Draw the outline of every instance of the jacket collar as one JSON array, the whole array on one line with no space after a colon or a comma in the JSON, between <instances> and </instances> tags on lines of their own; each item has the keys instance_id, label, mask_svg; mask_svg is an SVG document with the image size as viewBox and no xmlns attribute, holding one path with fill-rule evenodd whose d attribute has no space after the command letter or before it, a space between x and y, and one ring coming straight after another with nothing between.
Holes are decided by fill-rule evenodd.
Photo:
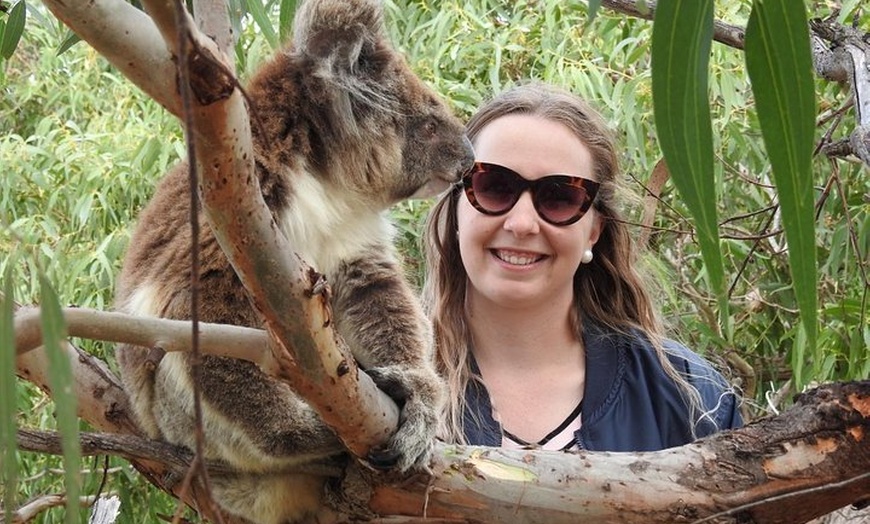
<instances>
[{"instance_id":1,"label":"jacket collar","mask_svg":"<svg viewBox=\"0 0 870 524\"><path fill-rule=\"evenodd\" d=\"M586 374L584 390L583 410L581 416L583 426L592 423L603 415L606 407L618 394L622 384L621 378L625 371L625 357L626 347L624 335L587 321L583 326L582 336L586 355ZM468 441L479 445L494 446L501 446L501 431L498 423L493 419L491 400L485 386L473 379L468 385L465 392L466 407L464 415L464 430ZM480 372L473 354L469 352L468 357L472 372L475 376L479 376Z\"/></svg>"}]
</instances>

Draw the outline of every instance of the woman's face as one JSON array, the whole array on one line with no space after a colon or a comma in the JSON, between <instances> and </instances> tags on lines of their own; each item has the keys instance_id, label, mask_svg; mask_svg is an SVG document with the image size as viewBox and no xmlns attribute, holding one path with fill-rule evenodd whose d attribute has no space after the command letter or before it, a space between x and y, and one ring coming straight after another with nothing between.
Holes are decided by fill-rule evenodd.
<instances>
[{"instance_id":1,"label":"woman's face","mask_svg":"<svg viewBox=\"0 0 870 524\"><path fill-rule=\"evenodd\" d=\"M602 221L593 207L579 221L567 226L556 226L543 221L533 206L530 192L525 191L512 209L500 216L484 215L473 208L464 195L460 195L457 209L459 249L468 277L468 298L476 303L491 302L502 307L525 308L557 301L570 304L573 299L573 276L586 249L592 249L600 234ZM498 164L510 168L529 180L535 180L550 174L560 173L594 179L591 155L582 141L564 125L538 116L513 114L501 117L489 123L478 135L474 145L476 161Z\"/></svg>"}]
</instances>

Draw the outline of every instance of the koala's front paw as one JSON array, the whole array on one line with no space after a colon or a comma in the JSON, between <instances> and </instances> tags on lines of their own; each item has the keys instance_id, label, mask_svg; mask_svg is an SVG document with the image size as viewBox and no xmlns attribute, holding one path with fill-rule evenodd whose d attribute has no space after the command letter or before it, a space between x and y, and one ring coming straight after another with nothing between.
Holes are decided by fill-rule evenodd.
<instances>
[{"instance_id":1,"label":"koala's front paw","mask_svg":"<svg viewBox=\"0 0 870 524\"><path fill-rule=\"evenodd\" d=\"M370 465L379 469L395 469L404 472L413 467L427 469L435 438L438 419L441 413L445 390L443 383L434 372L427 370L410 370L404 367L394 366L386 366L371 369L366 371L380 389L396 401L401 410L398 430L386 444L372 450L366 458Z\"/></svg>"}]
</instances>

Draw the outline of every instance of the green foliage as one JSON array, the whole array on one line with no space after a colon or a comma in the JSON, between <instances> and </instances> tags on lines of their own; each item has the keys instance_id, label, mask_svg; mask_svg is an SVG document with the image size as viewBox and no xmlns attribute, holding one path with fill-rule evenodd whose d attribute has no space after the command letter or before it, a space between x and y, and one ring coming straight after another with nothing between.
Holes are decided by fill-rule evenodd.
<instances>
[{"instance_id":1,"label":"green foliage","mask_svg":"<svg viewBox=\"0 0 870 524\"><path fill-rule=\"evenodd\" d=\"M24 36L11 59L0 66L0 163L3 167L3 182L0 186L0 271L11 274L5 296L24 304L45 303L38 275L43 272L62 303L109 310L114 283L134 219L152 193L157 180L179 159L184 150L178 123L159 106L129 84L89 47L81 43L58 55L61 44L67 40L68 31L54 22L41 24L32 16ZM109 488L122 496L122 523L159 522L156 513L173 514L174 504L167 495L155 493L124 460L114 458L109 461ZM40 454L18 453L18 491L4 481L0 491L3 498L15 496L18 505L42 494L66 492L64 476L79 474L79 467L65 468L62 458ZM2 380L16 387L11 397L2 392L3 402L8 402L19 426L59 429L55 403L30 383ZM96 462L93 468L81 470L82 494L97 494L105 474ZM104 345L79 340L80 346L112 362ZM46 512L39 522L63 522L69 513L60 508ZM71 514L87 517L86 507ZM3 373L14 369L3 365ZM3 343L4 352L13 348ZM141 514L146 507L150 516Z\"/></svg>"},{"instance_id":2,"label":"green foliage","mask_svg":"<svg viewBox=\"0 0 870 524\"><path fill-rule=\"evenodd\" d=\"M672 180L663 187L645 262L659 284L661 305L672 335L711 357L740 357L752 366L761 387L747 392L761 400L765 390L779 387L799 370L807 370L799 382L855 379L870 376L867 268L870 243L870 170L854 163L815 158L798 183L813 185L795 198L816 198L817 213L812 234L798 250L786 246L782 230L792 217L783 198L777 156L786 150L764 146L769 111L750 86L762 82L754 71L750 84L744 52L713 43L707 64L696 62L695 77L708 105L712 159L696 162L706 167L705 198L715 227L728 302L728 319L720 319L721 297L706 280L712 264L701 249L687 192ZM26 30L10 59L0 63L0 158L4 179L0 187L0 269L12 277L4 282L19 303L43 303L38 276L42 270L62 302L108 310L115 279L133 220L152 192L158 178L184 154L177 122L132 86L84 44L71 46L70 33L31 5ZM550 0L386 0L389 31L415 71L448 100L465 119L485 98L515 82L532 77L564 86L591 100L618 133L626 190L641 197L665 144L653 113L653 24L600 9L593 18L585 2ZM236 57L243 77L287 35L296 1L271 1L250 6L246 0L232 0L230 9L237 22ZM105 476L107 486L122 498L122 522L153 522L174 511L174 502L152 488L122 460L112 458L105 473L100 458L81 471L83 494L96 494ZM854 129L854 113L846 111L842 120L833 117L850 97L841 87L815 78L813 90L819 106L818 127L811 136L803 127L793 151L806 151L808 136L842 138ZM64 491L63 463L59 457L20 453L18 465L17 503L42 494ZM406 202L393 209L409 275L421 283L420 231L431 201ZM817 298L809 305L818 314L816 352L801 352L801 314L809 300L797 289L808 280L790 267L789 256L814 252L817 262ZM19 380L12 400L18 425L55 428L54 405L36 388ZM750 0L715 3L715 18L746 27L752 7ZM850 21L858 13L858 27L870 27L870 14L855 1L844 1L838 19ZM797 45L786 28L773 25L771 36L782 48ZM641 222L641 207L627 200L628 220ZM44 513L41 522L61 522L66 516L60 509ZM700 159L699 142L677 143ZM85 348L111 360L101 345L83 343ZM786 97L797 96L797 85L789 79ZM734 325L734 334L722 336L722 323ZM780 59L785 74L801 70ZM773 83L764 94L784 93ZM4 482L0 492L8 498L11 488Z\"/></svg>"},{"instance_id":3,"label":"green foliage","mask_svg":"<svg viewBox=\"0 0 870 524\"><path fill-rule=\"evenodd\" d=\"M260 0L246 0L242 3L247 9L248 12L253 18L261 32L261 33L272 49L276 49L279 43L278 34L273 25L270 15L267 11L267 6ZM269 7L271 7L272 2L269 2Z\"/></svg>"},{"instance_id":4,"label":"green foliage","mask_svg":"<svg viewBox=\"0 0 870 524\"><path fill-rule=\"evenodd\" d=\"M26 15L26 4L24 0L20 0L13 5L9 11L8 17L5 21L0 18L0 59L9 59L16 48L24 31Z\"/></svg>"}]
</instances>

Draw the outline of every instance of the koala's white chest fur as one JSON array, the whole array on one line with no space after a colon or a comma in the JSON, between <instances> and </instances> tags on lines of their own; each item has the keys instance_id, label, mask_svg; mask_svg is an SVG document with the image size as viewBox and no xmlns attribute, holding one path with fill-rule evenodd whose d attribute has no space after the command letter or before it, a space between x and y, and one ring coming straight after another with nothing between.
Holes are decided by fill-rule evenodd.
<instances>
[{"instance_id":1,"label":"koala's white chest fur","mask_svg":"<svg viewBox=\"0 0 870 524\"><path fill-rule=\"evenodd\" d=\"M328 274L334 271L342 261L349 261L366 248L375 245L389 245L393 234L393 228L384 214L373 211L371 206L345 191L331 188L306 172L293 178L294 194L292 204L277 217L279 226L287 237L291 249L321 273Z\"/></svg>"}]
</instances>

